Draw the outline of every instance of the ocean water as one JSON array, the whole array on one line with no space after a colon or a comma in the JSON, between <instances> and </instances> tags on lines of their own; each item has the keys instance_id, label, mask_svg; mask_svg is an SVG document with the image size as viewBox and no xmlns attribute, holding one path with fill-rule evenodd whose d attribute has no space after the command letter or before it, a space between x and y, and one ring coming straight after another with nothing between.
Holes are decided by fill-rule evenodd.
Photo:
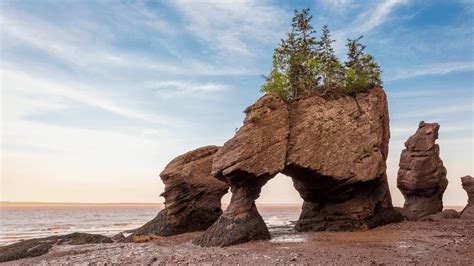
<instances>
[{"instance_id":1,"label":"ocean water","mask_svg":"<svg viewBox=\"0 0 474 266\"><path fill-rule=\"evenodd\" d=\"M162 206L122 206L118 205L110 206L105 205L101 206L0 206L0 245L5 245L14 243L20 240L34 238L65 234L76 232L94 233L112 236L120 232L132 229L139 227L148 221L154 218ZM273 238L273 241L290 242L297 242L301 240L300 236L293 234L293 229L294 222L298 219L301 208L300 206L267 206L258 206L259 211L266 223Z\"/></svg>"}]
</instances>

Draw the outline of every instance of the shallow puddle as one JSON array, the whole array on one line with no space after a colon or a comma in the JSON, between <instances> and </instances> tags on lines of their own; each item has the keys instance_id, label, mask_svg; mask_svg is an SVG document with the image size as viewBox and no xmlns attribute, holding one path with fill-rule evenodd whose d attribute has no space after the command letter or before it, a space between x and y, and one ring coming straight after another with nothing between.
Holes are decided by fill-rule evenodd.
<instances>
[{"instance_id":1,"label":"shallow puddle","mask_svg":"<svg viewBox=\"0 0 474 266\"><path fill-rule=\"evenodd\" d=\"M293 234L291 235L282 235L274 237L270 240L270 242L275 243L299 243L307 241L307 237L304 235L297 234Z\"/></svg>"}]
</instances>

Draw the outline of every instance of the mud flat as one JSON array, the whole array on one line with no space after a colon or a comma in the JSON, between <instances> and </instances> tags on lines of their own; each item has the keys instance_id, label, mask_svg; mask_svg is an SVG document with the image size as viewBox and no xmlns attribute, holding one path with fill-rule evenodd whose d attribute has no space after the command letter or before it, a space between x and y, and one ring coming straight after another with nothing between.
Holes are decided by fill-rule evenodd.
<instances>
[{"instance_id":1,"label":"mud flat","mask_svg":"<svg viewBox=\"0 0 474 266\"><path fill-rule=\"evenodd\" d=\"M458 219L444 219L440 221L422 221L397 223L379 227L368 231L352 232L318 232L296 233L276 231L272 233L273 237L271 241L255 241L234 246L205 248L196 246L190 242L202 233L191 233L170 237L158 237L151 241L143 243L126 243L92 244L80 246L67 245L54 247L49 253L37 257L8 262L1 265L35 264L92 263L128 263L153 264L168 263L175 264L179 263L242 264L273 264L277 263L290 264L360 264L365 265L372 264L403 265L407 264L470 265L474 259L472 249L474 242L474 220Z\"/></svg>"}]
</instances>

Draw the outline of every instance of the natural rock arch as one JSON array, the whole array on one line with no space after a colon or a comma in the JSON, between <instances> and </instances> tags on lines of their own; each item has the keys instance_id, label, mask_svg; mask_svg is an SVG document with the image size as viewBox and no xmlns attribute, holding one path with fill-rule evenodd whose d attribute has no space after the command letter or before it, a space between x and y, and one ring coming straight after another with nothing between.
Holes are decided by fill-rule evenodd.
<instances>
[{"instance_id":1,"label":"natural rock arch","mask_svg":"<svg viewBox=\"0 0 474 266\"><path fill-rule=\"evenodd\" d=\"M255 205L255 201L259 196L262 186L279 172L292 177L296 189L304 200L302 212L295 228L300 231L341 230L351 230L369 228L394 221L399 220L399 216L393 209L387 181L385 161L388 153L389 123L387 103L384 91L380 88L373 88L367 93L328 100L318 96L311 96L298 99L290 103L268 96L261 97L256 103L245 110L246 116L244 124L234 136L215 155L212 167L212 175L230 185L232 194L231 203L221 217L199 238L194 243L203 246L223 246L261 239L269 239L270 235L266 226Z\"/></svg>"}]
</instances>

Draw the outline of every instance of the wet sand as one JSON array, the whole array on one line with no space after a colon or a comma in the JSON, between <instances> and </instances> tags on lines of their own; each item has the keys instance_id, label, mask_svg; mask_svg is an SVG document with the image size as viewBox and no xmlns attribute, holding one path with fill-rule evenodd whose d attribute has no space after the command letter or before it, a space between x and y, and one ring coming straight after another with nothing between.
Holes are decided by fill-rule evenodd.
<instances>
[{"instance_id":1,"label":"wet sand","mask_svg":"<svg viewBox=\"0 0 474 266\"><path fill-rule=\"evenodd\" d=\"M38 257L9 262L5 265L32 264L97 263L144 264L158 264L162 263L179 264L251 264L340 264L351 265L358 264L367 265L371 264L404 265L408 264L453 265L471 265L474 260L473 246L474 238L474 221L462 219L445 219L441 221L430 221L406 222L384 226L371 230L359 232L327 232L295 233L291 234L275 232L271 241L257 241L229 247L202 248L192 245L190 241L202 233L192 233L167 238L161 237L147 243L133 243L95 244L80 246L56 246L48 253Z\"/></svg>"}]
</instances>

